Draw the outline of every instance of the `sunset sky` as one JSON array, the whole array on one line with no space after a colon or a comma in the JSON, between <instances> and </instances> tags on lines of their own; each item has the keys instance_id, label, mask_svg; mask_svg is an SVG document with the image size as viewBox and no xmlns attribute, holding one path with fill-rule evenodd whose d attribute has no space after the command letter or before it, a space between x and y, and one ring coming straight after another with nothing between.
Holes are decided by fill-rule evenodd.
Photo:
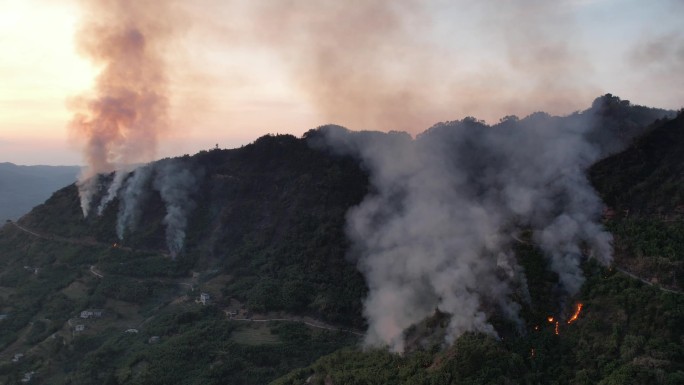
<instances>
[{"instance_id":1,"label":"sunset sky","mask_svg":"<svg viewBox=\"0 0 684 385\"><path fill-rule=\"evenodd\" d=\"M158 1L173 11L172 31L167 38L163 57L169 84L169 127L160 135L157 157L180 155L214 147L232 148L245 144L266 133L291 133L299 136L308 129L332 122L354 129L403 130L417 134L436 122L472 116L494 123L507 114L522 116L541 110L560 115L587 108L595 97L608 92L638 104L675 109L684 108L684 2L680 0L568 0L552 2L538 0L490 1L407 0L397 1L213 0L181 1ZM101 67L78 45L76 37L84 24L107 16L84 11L85 0L0 0L0 160L23 164L83 164L81 142L69 126L77 99L91 94ZM136 1L117 0L133 8Z\"/></svg>"}]
</instances>

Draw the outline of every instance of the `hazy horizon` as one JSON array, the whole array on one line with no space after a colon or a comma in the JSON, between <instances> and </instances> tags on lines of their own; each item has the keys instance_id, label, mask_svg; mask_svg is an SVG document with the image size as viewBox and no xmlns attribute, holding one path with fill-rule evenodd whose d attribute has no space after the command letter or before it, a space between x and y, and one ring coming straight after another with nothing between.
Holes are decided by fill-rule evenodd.
<instances>
[{"instance_id":1,"label":"hazy horizon","mask_svg":"<svg viewBox=\"0 0 684 385\"><path fill-rule=\"evenodd\" d=\"M297 135L318 126L334 122L354 130L400 130L415 134L436 123L472 116L493 123L507 115L525 116L540 110L561 116L589 107L593 99L608 92L639 105L677 110L684 105L684 90L675 86L684 82L684 36L679 25L684 6L676 0L647 3L631 0L568 0L551 4L536 0L521 0L505 3L401 0L397 2L373 1L355 4L332 2L223 1L205 0L189 3L174 1L144 6L121 1L117 6L122 15L160 15L163 40L148 34L146 42L161 42L157 58L163 65L166 110L161 128L145 160L196 152L203 149L240 147L267 133L287 133ZM83 164L84 139L68 128L83 101L96 97L96 85L106 65L91 49L106 46L83 32L101 21L98 15L114 4L71 0L10 0L0 5L0 48L9 53L0 68L5 84L0 91L0 161L31 165Z\"/></svg>"}]
</instances>

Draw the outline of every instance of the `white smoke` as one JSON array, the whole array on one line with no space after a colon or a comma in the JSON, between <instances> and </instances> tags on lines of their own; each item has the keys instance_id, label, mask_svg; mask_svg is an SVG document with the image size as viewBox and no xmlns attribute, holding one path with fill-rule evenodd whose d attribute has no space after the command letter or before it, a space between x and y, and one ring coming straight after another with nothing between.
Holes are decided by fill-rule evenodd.
<instances>
[{"instance_id":1,"label":"white smoke","mask_svg":"<svg viewBox=\"0 0 684 385\"><path fill-rule=\"evenodd\" d=\"M130 170L126 169L129 167L122 167L114 172L113 178L110 184L106 193L101 200L98 206L97 211L98 216L101 216L107 207L118 195L124 181L125 177L129 174Z\"/></svg>"},{"instance_id":2,"label":"white smoke","mask_svg":"<svg viewBox=\"0 0 684 385\"><path fill-rule=\"evenodd\" d=\"M150 164L136 169L126 181L119 194L119 208L116 231L119 239L123 241L125 230L135 231L140 220L143 205L150 192L147 188L153 168Z\"/></svg>"},{"instance_id":3,"label":"white smoke","mask_svg":"<svg viewBox=\"0 0 684 385\"><path fill-rule=\"evenodd\" d=\"M179 159L167 159L139 167L123 182L118 182L114 180L110 186L110 190L118 183L119 210L117 219L116 230L118 238L123 240L127 230L135 231L142 218L144 211L144 206L150 197L152 190L158 191L166 209L166 213L163 220L165 228L167 248L174 259L183 249L188 221L188 217L196 205L194 198L202 172L192 164Z\"/></svg>"},{"instance_id":4,"label":"white smoke","mask_svg":"<svg viewBox=\"0 0 684 385\"><path fill-rule=\"evenodd\" d=\"M115 181L105 198L98 207L100 214L115 196L125 175L130 171L129 165L152 160L156 153L158 141L168 130L169 124L170 82L168 66L168 49L175 36L184 17L177 12L173 2L159 2L108 0L84 0L79 2L82 7L82 17L76 39L79 50L100 69L92 91L70 101L69 107L75 112L69 126L74 138L83 146L84 159L87 165L79 177L78 187L83 215L87 217L95 198L100 192L93 179L98 174L116 171Z\"/></svg>"},{"instance_id":5,"label":"white smoke","mask_svg":"<svg viewBox=\"0 0 684 385\"><path fill-rule=\"evenodd\" d=\"M163 221L166 227L166 238L167 246L172 257L174 259L183 248L184 244L188 220L188 216L196 206L193 195L197 190L199 179L196 173L190 170L189 166L183 164L182 160L174 159L160 161L155 164L155 170L156 174L153 181L154 188L159 191L161 197L166 207L166 214Z\"/></svg>"},{"instance_id":6,"label":"white smoke","mask_svg":"<svg viewBox=\"0 0 684 385\"><path fill-rule=\"evenodd\" d=\"M354 133L330 125L321 129L326 142L333 150L358 157L369 173L372 190L361 204L348 212L347 231L359 258L358 264L370 287L364 310L369 326L366 343L370 345L388 345L393 351L404 351L404 329L433 314L436 308L451 315L446 342L450 343L466 330L497 334L486 315L495 308L515 321L520 307L511 297L513 290L526 292L525 278L512 250L512 238L522 229L532 229L534 240L550 261L550 268L559 274L560 287L570 294L576 293L584 280L579 264L584 250L603 263L611 261L611 237L599 223L602 204L584 174L585 169L602 156L602 147L588 139L593 133L591 119L580 114L564 119L535 114L523 120L507 119L492 128L471 118L434 126L414 140L406 134Z\"/></svg>"},{"instance_id":7,"label":"white smoke","mask_svg":"<svg viewBox=\"0 0 684 385\"><path fill-rule=\"evenodd\" d=\"M82 171L76 183L78 189L81 209L84 217L87 217L91 208L95 196L98 191L100 191L102 174L97 174L86 176L86 172Z\"/></svg>"}]
</instances>

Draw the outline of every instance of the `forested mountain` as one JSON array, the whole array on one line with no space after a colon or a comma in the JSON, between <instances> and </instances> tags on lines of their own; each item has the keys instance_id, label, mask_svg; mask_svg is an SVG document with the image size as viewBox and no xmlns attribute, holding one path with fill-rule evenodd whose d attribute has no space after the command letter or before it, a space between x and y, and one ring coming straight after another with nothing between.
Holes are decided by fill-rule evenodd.
<instances>
[{"instance_id":1,"label":"forested mountain","mask_svg":"<svg viewBox=\"0 0 684 385\"><path fill-rule=\"evenodd\" d=\"M184 251L172 260L166 247L164 227L165 207L160 193L152 188L135 231L127 230L123 242L117 236L117 200L99 215L83 218L76 186L72 185L56 192L51 198L15 223L6 224L0 232L0 314L5 314L0 331L1 356L0 379L13 384L25 374L35 370L34 380L61 383L205 383L264 383L343 346L354 346L359 337L336 329L362 328L361 301L366 292L362 276L345 257L344 216L347 209L360 201L366 191L366 176L353 161L310 149L306 141L289 136L267 136L236 150L213 150L177 160L197 175L197 188L191 198L197 204L189 217ZM81 319L81 310L103 309L103 318ZM249 323L251 318L289 319L293 322ZM196 303L203 292L212 296L206 307ZM25 354L17 363L11 361L15 354ZM152 336L159 337L159 343L149 344ZM238 322L226 316L234 312Z\"/></svg>"},{"instance_id":2,"label":"forested mountain","mask_svg":"<svg viewBox=\"0 0 684 385\"><path fill-rule=\"evenodd\" d=\"M684 197L677 189L682 182L678 149L684 144L682 114L632 105L610 94L597 99L590 109L562 118L539 113L522 119L509 117L491 128L473 118L438 124L416 139L397 133L350 133L332 126L311 130L300 139L287 135L265 136L239 149L203 151L193 156L162 160L124 176L99 176L95 200L84 205L75 184L64 188L17 221L0 228L0 383L101 384L450 384L612 384L635 383L679 384L684 380L684 297L681 293L684 248L680 212ZM506 296L519 306L516 317L510 317L494 300L482 299L482 313L494 331L468 330L447 343L455 318L441 305L428 309L429 315L401 331L403 352L399 355L381 347L361 349L366 331L376 322L368 302L379 289L371 253L386 253L397 242L419 242L417 230L431 226L430 217L418 223L411 215L410 204L426 202L408 199L425 190L441 192L467 180L461 202L491 204L503 189L530 187L509 179L509 151L519 161L538 154L523 149L525 142L540 134L566 150L565 141L555 142L547 127L558 127L567 135L593 147L575 145L587 154L579 159L590 166L600 153L609 155L578 175L563 162L557 166L570 180L586 173L608 208L594 219L612 233L616 259L604 266L593 256L592 239L578 241L582 255L576 258L585 283L575 293L564 286L554 259L547 258L545 239L536 233L537 219L526 221L522 203L516 200L510 217L500 221L512 235L501 242L525 277L524 284L514 280ZM439 171L458 169L453 183L434 183L432 163L409 172L393 165L409 165L425 152L411 152L416 143L439 144L447 154L459 152L453 164L439 165ZM562 177L551 175L539 182L538 198L567 200ZM388 222L407 231L399 241L376 229ZM513 149L503 144L499 153L487 148L499 143L500 134L518 141ZM498 264L487 280L507 274ZM391 218L400 211L410 225ZM448 215L450 202L438 202ZM389 264L386 271L407 267ZM544 212L530 205L537 218ZM441 160L429 152L427 161ZM469 159L470 150L482 157ZM553 206L548 211L564 218Z\"/></svg>"},{"instance_id":3,"label":"forested mountain","mask_svg":"<svg viewBox=\"0 0 684 385\"><path fill-rule=\"evenodd\" d=\"M79 171L79 167L71 166L21 166L10 163L0 163L0 221L4 222L8 219L17 219L28 212L35 206L43 202L56 190L74 182Z\"/></svg>"},{"instance_id":4,"label":"forested mountain","mask_svg":"<svg viewBox=\"0 0 684 385\"><path fill-rule=\"evenodd\" d=\"M684 116L680 113L675 119L657 120L650 125L649 132L638 139L626 151L598 162L591 170L590 175L595 186L601 192L602 198L608 206L615 210L627 210L633 215L647 216L670 215L681 212L683 208L679 207L684 200L684 187L681 183L681 177L684 173L684 155L677 145L684 140Z\"/></svg>"}]
</instances>

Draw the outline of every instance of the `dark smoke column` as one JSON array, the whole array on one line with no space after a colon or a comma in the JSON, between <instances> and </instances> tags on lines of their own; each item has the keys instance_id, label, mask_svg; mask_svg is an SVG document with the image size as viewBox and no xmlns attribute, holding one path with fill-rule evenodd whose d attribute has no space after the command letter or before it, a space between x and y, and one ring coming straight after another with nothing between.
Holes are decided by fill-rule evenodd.
<instances>
[{"instance_id":1,"label":"dark smoke column","mask_svg":"<svg viewBox=\"0 0 684 385\"><path fill-rule=\"evenodd\" d=\"M79 177L78 185L84 217L88 215L93 203L93 198L98 189L98 174L115 171L120 173L128 170L128 165L152 160L155 154L159 136L167 130L169 105L167 72L164 52L171 37L174 23L171 6L172 2L163 1L109 0L83 0L84 18L77 39L79 50L101 68L93 90L78 98L73 107L75 112L70 128L76 139L84 145L84 155L87 166ZM115 195L123 179L119 174L110 187L109 199ZM108 202L102 201L101 207Z\"/></svg>"}]
</instances>

